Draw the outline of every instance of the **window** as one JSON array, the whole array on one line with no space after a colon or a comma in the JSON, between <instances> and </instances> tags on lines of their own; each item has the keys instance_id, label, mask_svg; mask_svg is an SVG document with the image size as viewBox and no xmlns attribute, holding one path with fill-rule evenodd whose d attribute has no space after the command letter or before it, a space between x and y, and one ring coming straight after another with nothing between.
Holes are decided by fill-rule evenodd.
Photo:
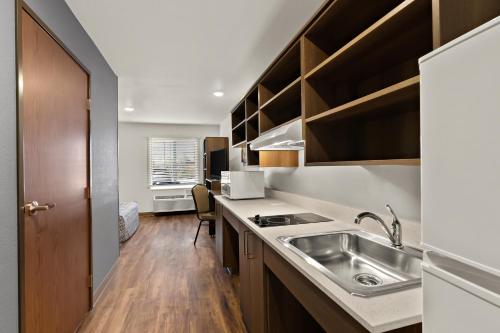
<instances>
[{"instance_id":1,"label":"window","mask_svg":"<svg viewBox=\"0 0 500 333\"><path fill-rule=\"evenodd\" d=\"M200 159L199 146L200 144L198 139L183 139L161 138L149 138L149 156L148 160L149 178L149 185L155 186L160 185L176 185L195 184L199 182L200 168Z\"/></svg>"}]
</instances>

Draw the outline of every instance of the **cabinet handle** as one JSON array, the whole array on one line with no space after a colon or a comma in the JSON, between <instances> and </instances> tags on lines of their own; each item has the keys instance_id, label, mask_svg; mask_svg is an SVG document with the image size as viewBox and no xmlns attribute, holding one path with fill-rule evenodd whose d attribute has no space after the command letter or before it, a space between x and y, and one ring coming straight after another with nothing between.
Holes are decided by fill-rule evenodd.
<instances>
[{"instance_id":1,"label":"cabinet handle","mask_svg":"<svg viewBox=\"0 0 500 333\"><path fill-rule=\"evenodd\" d=\"M248 260L249 259L254 259L255 257L251 252L250 254L249 247L250 237L255 237L255 235L251 232L250 231L246 233L245 238L246 242L244 247L246 248L246 252L245 254Z\"/></svg>"},{"instance_id":2,"label":"cabinet handle","mask_svg":"<svg viewBox=\"0 0 500 333\"><path fill-rule=\"evenodd\" d=\"M247 245L248 241L248 231L244 231L244 247L243 252L244 250L244 256L248 257L248 243Z\"/></svg>"}]
</instances>

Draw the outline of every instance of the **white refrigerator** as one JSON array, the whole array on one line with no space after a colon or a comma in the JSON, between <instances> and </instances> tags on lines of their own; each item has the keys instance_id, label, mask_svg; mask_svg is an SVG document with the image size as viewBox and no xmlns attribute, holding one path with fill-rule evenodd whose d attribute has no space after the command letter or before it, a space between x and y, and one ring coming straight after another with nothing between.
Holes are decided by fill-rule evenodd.
<instances>
[{"instance_id":1,"label":"white refrigerator","mask_svg":"<svg viewBox=\"0 0 500 333\"><path fill-rule=\"evenodd\" d=\"M422 244L425 250L423 268L423 291L424 295L423 326L424 333L479 333L500 332L500 16L493 20L423 57L420 61L421 83L421 144L422 218Z\"/></svg>"}]
</instances>

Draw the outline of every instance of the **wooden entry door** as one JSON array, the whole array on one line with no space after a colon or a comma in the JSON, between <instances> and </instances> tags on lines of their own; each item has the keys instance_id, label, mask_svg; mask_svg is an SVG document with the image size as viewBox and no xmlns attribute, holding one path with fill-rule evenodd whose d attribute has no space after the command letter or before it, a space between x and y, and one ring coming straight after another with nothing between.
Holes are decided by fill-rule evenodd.
<instances>
[{"instance_id":1,"label":"wooden entry door","mask_svg":"<svg viewBox=\"0 0 500 333\"><path fill-rule=\"evenodd\" d=\"M20 110L22 146L22 187L24 206L20 227L21 247L20 265L21 269L21 330L27 333L46 332L71 333L75 331L90 308L90 204L87 192L89 184L89 116L87 112L89 75L34 18L23 9L21 13L21 71Z\"/></svg>"}]
</instances>

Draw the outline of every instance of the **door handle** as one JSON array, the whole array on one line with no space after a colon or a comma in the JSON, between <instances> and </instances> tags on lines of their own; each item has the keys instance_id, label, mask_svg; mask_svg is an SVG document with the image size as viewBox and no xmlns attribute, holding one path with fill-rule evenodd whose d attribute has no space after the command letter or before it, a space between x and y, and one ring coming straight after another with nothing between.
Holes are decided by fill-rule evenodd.
<instances>
[{"instance_id":1,"label":"door handle","mask_svg":"<svg viewBox=\"0 0 500 333\"><path fill-rule=\"evenodd\" d=\"M32 201L32 202L25 205L23 210L31 216L36 215L38 211L46 211L55 208L56 204L54 203L46 203L45 205L41 205L36 201Z\"/></svg>"}]
</instances>

